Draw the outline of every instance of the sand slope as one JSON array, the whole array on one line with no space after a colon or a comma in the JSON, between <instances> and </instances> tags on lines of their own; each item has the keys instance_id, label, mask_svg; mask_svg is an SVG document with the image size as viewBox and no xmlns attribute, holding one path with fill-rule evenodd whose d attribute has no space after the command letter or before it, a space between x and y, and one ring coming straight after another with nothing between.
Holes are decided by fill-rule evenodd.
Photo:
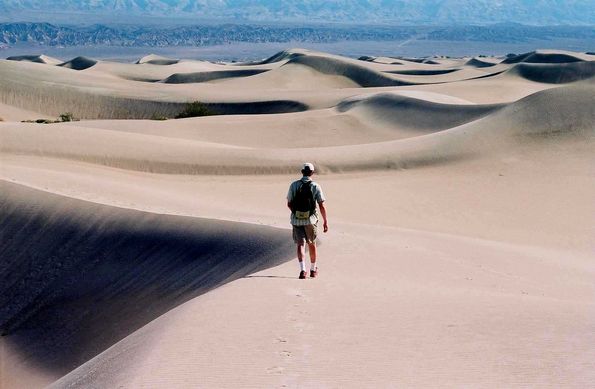
<instances>
[{"instance_id":1,"label":"sand slope","mask_svg":"<svg viewBox=\"0 0 595 389\"><path fill-rule=\"evenodd\" d=\"M3 260L1 273L0 327L7 346L16 350L27 365L49 370L54 374L65 374L135 330L173 307L222 284L290 258L293 250L284 233L268 228L206 220L151 214L88 203L43 193L4 182L2 186L2 202L0 207L4 216L0 233L3 238Z\"/></svg>"},{"instance_id":2,"label":"sand slope","mask_svg":"<svg viewBox=\"0 0 595 389\"><path fill-rule=\"evenodd\" d=\"M508 58L404 58L372 57L359 60L293 48L261 61L236 64L171 59L150 55L128 65L77 57L61 66L31 58L0 63L0 165L0 328L1 388L74 387L292 387L591 387L595 380L592 362L595 358L594 244L595 88L592 55L560 51L538 51ZM285 199L287 188L303 161L315 162L328 202L330 232L320 238L320 279L299 281ZM202 101L219 115L173 120L145 120L155 115L174 116L190 101ZM69 110L83 121L51 124L19 123L33 115L54 117Z\"/></svg>"}]
</instances>

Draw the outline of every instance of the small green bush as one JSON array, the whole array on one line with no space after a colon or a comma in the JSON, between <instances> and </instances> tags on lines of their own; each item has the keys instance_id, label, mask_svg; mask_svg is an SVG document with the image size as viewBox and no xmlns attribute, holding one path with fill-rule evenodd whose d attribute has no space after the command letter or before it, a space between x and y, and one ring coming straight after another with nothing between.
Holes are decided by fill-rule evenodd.
<instances>
[{"instance_id":1,"label":"small green bush","mask_svg":"<svg viewBox=\"0 0 595 389\"><path fill-rule=\"evenodd\" d=\"M197 117L213 115L214 113L208 106L203 103L198 101L195 101L190 103L186 104L184 110L178 114L175 118L177 119L182 118Z\"/></svg>"}]
</instances>

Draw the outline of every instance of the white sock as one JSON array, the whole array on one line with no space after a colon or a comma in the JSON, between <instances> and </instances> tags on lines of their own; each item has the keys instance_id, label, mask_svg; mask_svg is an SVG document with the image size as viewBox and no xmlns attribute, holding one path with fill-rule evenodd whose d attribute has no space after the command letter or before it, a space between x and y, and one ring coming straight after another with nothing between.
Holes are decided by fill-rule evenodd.
<instances>
[{"instance_id":1,"label":"white sock","mask_svg":"<svg viewBox=\"0 0 595 389\"><path fill-rule=\"evenodd\" d=\"M316 262L312 262L311 265L311 271L316 271L317 269Z\"/></svg>"},{"instance_id":2,"label":"white sock","mask_svg":"<svg viewBox=\"0 0 595 389\"><path fill-rule=\"evenodd\" d=\"M306 271L306 266L304 261L299 261L300 266L300 270L302 271Z\"/></svg>"}]
</instances>

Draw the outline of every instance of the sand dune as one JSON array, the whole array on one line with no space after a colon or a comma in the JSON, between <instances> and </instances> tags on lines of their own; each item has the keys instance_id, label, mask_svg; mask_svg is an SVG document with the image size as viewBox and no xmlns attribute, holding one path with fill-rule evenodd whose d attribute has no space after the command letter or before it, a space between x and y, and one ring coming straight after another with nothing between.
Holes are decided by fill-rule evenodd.
<instances>
[{"instance_id":1,"label":"sand dune","mask_svg":"<svg viewBox=\"0 0 595 389\"><path fill-rule=\"evenodd\" d=\"M8 342L31 365L46 369L59 376L68 372L150 321L176 306L222 284L281 262L291 257L293 250L284 232L269 228L216 221L151 214L98 205L43 193L3 181L1 194L3 253L1 292L0 326L3 336L9 335Z\"/></svg>"},{"instance_id":2,"label":"sand dune","mask_svg":"<svg viewBox=\"0 0 595 389\"><path fill-rule=\"evenodd\" d=\"M11 121L30 120L34 120L42 118L50 118L49 115L45 115L38 112L31 111L20 108L10 105L0 103L0 118L2 118L2 121Z\"/></svg>"},{"instance_id":3,"label":"sand dune","mask_svg":"<svg viewBox=\"0 0 595 389\"><path fill-rule=\"evenodd\" d=\"M192 387L590 387L594 380L593 238L595 138L595 62L588 54L541 50L509 58L352 58L293 48L261 61L233 64L145 56L135 64L75 58L64 66L48 66L40 56L0 62L0 149L0 247L0 384L1 388ZM314 162L329 203L330 229L319 252L320 279L298 281L284 194L304 161ZM157 116L175 117L190 101L201 101L217 115L183 119L142 120ZM82 121L50 124L19 123L36 115L53 117L69 111Z\"/></svg>"},{"instance_id":4,"label":"sand dune","mask_svg":"<svg viewBox=\"0 0 595 389\"><path fill-rule=\"evenodd\" d=\"M544 81L567 82L584 78L590 74L592 61L570 64L555 64L548 68L528 71L523 64L510 65L502 64L487 68L467 67L461 70L456 61L446 61L444 66L412 62L400 66L397 74L393 65L360 61L322 53L294 50L279 54L278 61L261 65L239 66L198 61L182 61L166 66L148 63L136 64L111 63L80 58L67 62L63 67L45 66L24 62L0 61L0 103L56 117L62 112L73 112L76 117L86 119L137 119L158 116L174 117L186 102L198 100L211 105L220 113L268 113L293 112L304 109L331 108L347 97L360 95L362 86L373 92L388 88L410 88L435 92L478 103L509 102L548 87L532 85L533 80ZM508 70L520 76L529 84L517 82L501 83L497 75ZM460 84L465 80L479 80L494 77L494 83ZM255 94L253 90L266 90L267 94ZM70 67L84 70L74 73ZM163 80L167 86L154 83ZM245 105L250 108L243 109L237 104Z\"/></svg>"},{"instance_id":5,"label":"sand dune","mask_svg":"<svg viewBox=\"0 0 595 389\"><path fill-rule=\"evenodd\" d=\"M236 77L246 77L262 73L268 70L260 69L254 69L252 70L236 70L218 71L208 72L186 73L176 73L163 80L164 83L171 83L175 84L186 83L197 83Z\"/></svg>"},{"instance_id":6,"label":"sand dune","mask_svg":"<svg viewBox=\"0 0 595 389\"><path fill-rule=\"evenodd\" d=\"M76 70L84 70L92 67L96 65L98 61L91 58L80 56L59 65L57 65L66 68Z\"/></svg>"},{"instance_id":7,"label":"sand dune","mask_svg":"<svg viewBox=\"0 0 595 389\"><path fill-rule=\"evenodd\" d=\"M491 62L486 60L482 58L474 57L469 60L465 63L467 66L471 66L479 68L482 68L491 67L497 64L497 62Z\"/></svg>"},{"instance_id":8,"label":"sand dune","mask_svg":"<svg viewBox=\"0 0 595 389\"><path fill-rule=\"evenodd\" d=\"M337 75L345 77L351 80L362 87L380 87L406 85L410 85L410 83L397 80L384 75L373 70L365 67L346 62L342 62L333 58L315 56L300 56L292 59L286 64L298 64L304 66L310 67L324 74L333 75Z\"/></svg>"},{"instance_id":9,"label":"sand dune","mask_svg":"<svg viewBox=\"0 0 595 389\"><path fill-rule=\"evenodd\" d=\"M459 69L414 69L410 70L402 70L386 71L386 73L398 74L405 75L415 75L420 76L433 75L437 75L446 74L454 72L459 71Z\"/></svg>"},{"instance_id":10,"label":"sand dune","mask_svg":"<svg viewBox=\"0 0 595 389\"><path fill-rule=\"evenodd\" d=\"M238 66L255 65L269 64L279 62L285 62L294 58L304 55L308 52L308 50L293 49L281 51L273 55L272 56L261 61L254 61L242 63L235 63L234 65Z\"/></svg>"},{"instance_id":11,"label":"sand dune","mask_svg":"<svg viewBox=\"0 0 595 389\"><path fill-rule=\"evenodd\" d=\"M362 60L360 61L374 62L393 65L403 65L403 63L395 60L395 58L387 57L382 57L362 56L357 59Z\"/></svg>"},{"instance_id":12,"label":"sand dune","mask_svg":"<svg viewBox=\"0 0 595 389\"><path fill-rule=\"evenodd\" d=\"M381 93L366 97L356 97L341 102L336 108L341 112L352 112L357 115L365 115L368 121L381 122L388 122L393 127L403 127L422 131L427 130L437 131L453 127L472 121L489 114L502 107L502 105L465 105L443 104L387 93Z\"/></svg>"},{"instance_id":13,"label":"sand dune","mask_svg":"<svg viewBox=\"0 0 595 389\"><path fill-rule=\"evenodd\" d=\"M579 53L547 50L539 50L537 51L530 52L509 57L502 61L502 63L508 64L521 63L519 62L528 63L568 63L594 60L587 55Z\"/></svg>"},{"instance_id":14,"label":"sand dune","mask_svg":"<svg viewBox=\"0 0 595 389\"><path fill-rule=\"evenodd\" d=\"M6 60L19 61L25 61L39 63L54 65L62 64L61 60L44 55L24 55L22 56L17 56L7 57Z\"/></svg>"},{"instance_id":15,"label":"sand dune","mask_svg":"<svg viewBox=\"0 0 595 389\"><path fill-rule=\"evenodd\" d=\"M519 63L506 72L508 73L518 75L526 79L537 82L555 84L569 83L581 80L592 78L595 76L595 62L569 62L571 63L554 64Z\"/></svg>"},{"instance_id":16,"label":"sand dune","mask_svg":"<svg viewBox=\"0 0 595 389\"><path fill-rule=\"evenodd\" d=\"M273 149L264 155L259 149L207 143L196 140L189 142L163 136L147 135L109 130L97 130L69 125L55 125L43 127L36 125L6 125L2 128L3 140L0 151L13 154L27 154L72 159L127 169L174 174L209 174L290 173L301 160L314 160L322 171L345 171L422 166L430 164L438 164L495 151L496 145L514 146L516 131L533 132L543 131L547 133L553 130L592 133L595 117L593 111L582 103L595 97L595 93L591 82L537 93L503 108L499 105L481 106L436 104L401 96L377 95L360 100L349 100L338 107L340 112L353 110L360 121L390 122L396 128L420 131L432 130L432 136L411 136L407 139L368 144L319 148ZM76 144L85 144L85 148L76 148ZM316 145L316 139L311 139L312 146ZM440 131L450 126L448 132Z\"/></svg>"},{"instance_id":17,"label":"sand dune","mask_svg":"<svg viewBox=\"0 0 595 389\"><path fill-rule=\"evenodd\" d=\"M136 63L137 64L144 64L144 63L156 65L170 65L177 64L180 60L168 58L161 56L153 54L150 54L139 59Z\"/></svg>"}]
</instances>

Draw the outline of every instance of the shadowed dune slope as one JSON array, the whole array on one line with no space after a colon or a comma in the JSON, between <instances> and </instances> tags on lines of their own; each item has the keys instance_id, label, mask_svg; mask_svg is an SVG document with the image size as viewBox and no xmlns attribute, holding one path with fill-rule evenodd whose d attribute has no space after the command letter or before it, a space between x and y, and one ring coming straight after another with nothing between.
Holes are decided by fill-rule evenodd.
<instances>
[{"instance_id":1,"label":"shadowed dune slope","mask_svg":"<svg viewBox=\"0 0 595 389\"><path fill-rule=\"evenodd\" d=\"M233 70L215 71L205 72L183 73L176 73L163 80L164 83L176 84L191 83L198 83L211 81L221 79L240 77L246 77L262 73L268 71L265 69L252 69L248 70Z\"/></svg>"},{"instance_id":2,"label":"shadowed dune slope","mask_svg":"<svg viewBox=\"0 0 595 389\"><path fill-rule=\"evenodd\" d=\"M461 70L459 69L410 69L408 70L400 70L384 71L384 73L396 74L407 75L415 75L419 76L430 75L438 75L447 74Z\"/></svg>"},{"instance_id":3,"label":"shadowed dune slope","mask_svg":"<svg viewBox=\"0 0 595 389\"><path fill-rule=\"evenodd\" d=\"M336 58L313 55L304 55L293 58L286 64L298 64L312 68L321 73L331 75L337 75L346 77L362 87L382 87L391 86L414 85L413 83L397 80L390 77L375 70L346 61L343 61Z\"/></svg>"},{"instance_id":4,"label":"shadowed dune slope","mask_svg":"<svg viewBox=\"0 0 595 389\"><path fill-rule=\"evenodd\" d=\"M285 61L305 55L303 51L307 50L284 50L275 54L270 57L260 61L252 61L240 63L236 63L233 65L240 66L246 66L270 64Z\"/></svg>"},{"instance_id":5,"label":"shadowed dune slope","mask_svg":"<svg viewBox=\"0 0 595 389\"><path fill-rule=\"evenodd\" d=\"M80 56L71 60L58 65L59 66L75 70L84 70L92 67L98 63L98 61L84 56Z\"/></svg>"},{"instance_id":6,"label":"shadowed dune slope","mask_svg":"<svg viewBox=\"0 0 595 389\"><path fill-rule=\"evenodd\" d=\"M467 122L475 120L495 111L503 106L495 104L491 105L468 105L442 104L399 95L390 93L381 93L366 97L356 97L344 100L336 108L341 112L351 112L356 115L365 117L366 122L377 122L388 123L403 128L422 130L439 130L454 127Z\"/></svg>"},{"instance_id":7,"label":"shadowed dune slope","mask_svg":"<svg viewBox=\"0 0 595 389\"><path fill-rule=\"evenodd\" d=\"M22 61L38 63L56 65L63 63L59 60L45 55L23 55L21 56L15 56L7 57L6 60L18 61Z\"/></svg>"},{"instance_id":8,"label":"shadowed dune slope","mask_svg":"<svg viewBox=\"0 0 595 389\"><path fill-rule=\"evenodd\" d=\"M293 253L293 248L285 230L246 224L177 216L161 215L106 206L55 195L2 181L0 195L2 249L0 253L0 327L4 340L27 361L58 376L72 370L145 324L178 305L217 286L290 259Z\"/></svg>"},{"instance_id":9,"label":"shadowed dune slope","mask_svg":"<svg viewBox=\"0 0 595 389\"><path fill-rule=\"evenodd\" d=\"M512 64L524 62L525 63L565 63L578 62L586 60L580 53L571 53L547 51L534 51L509 57L501 62L505 64Z\"/></svg>"},{"instance_id":10,"label":"shadowed dune slope","mask_svg":"<svg viewBox=\"0 0 595 389\"><path fill-rule=\"evenodd\" d=\"M364 56L360 56L357 60L368 62L372 62L385 64L392 65L403 65L403 63L397 61L396 62L394 58L388 57L382 57Z\"/></svg>"},{"instance_id":11,"label":"shadowed dune slope","mask_svg":"<svg viewBox=\"0 0 595 389\"><path fill-rule=\"evenodd\" d=\"M496 65L496 63L489 62L475 57L468 60L465 64L465 65L480 68L491 67Z\"/></svg>"},{"instance_id":12,"label":"shadowed dune slope","mask_svg":"<svg viewBox=\"0 0 595 389\"><path fill-rule=\"evenodd\" d=\"M585 62L577 62L554 64L520 63L514 66L505 73L520 76L528 80L542 83L555 84L568 83L588 79L595 76L595 61Z\"/></svg>"}]
</instances>

